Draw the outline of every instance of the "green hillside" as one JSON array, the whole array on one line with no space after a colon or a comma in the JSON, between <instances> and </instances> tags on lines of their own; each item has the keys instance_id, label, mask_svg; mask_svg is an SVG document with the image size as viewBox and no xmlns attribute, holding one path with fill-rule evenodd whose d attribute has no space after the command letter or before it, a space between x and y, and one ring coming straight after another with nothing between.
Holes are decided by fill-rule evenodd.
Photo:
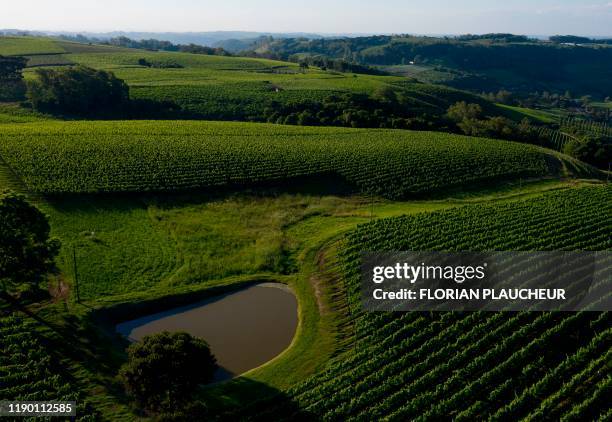
<instances>
[{"instance_id":1,"label":"green hillside","mask_svg":"<svg viewBox=\"0 0 612 422\"><path fill-rule=\"evenodd\" d=\"M22 199L3 195L0 250L7 253L0 267L0 400L77 400L77 420L352 421L610 420L612 413L609 397L612 333L610 312L366 312L359 301L362 251L599 251L612 249L612 188L605 172L566 155L528 142L560 148L573 133L609 135L606 124L560 116L560 108L536 109L498 105L468 92L411 79L450 81L463 88L506 83L526 89L563 84L567 75L581 75L592 65L592 80L575 82L577 87L609 86L593 57L608 57L609 47L590 45L582 51L504 34L498 38L435 39L400 36L308 41L260 39L257 52L285 60L194 53L144 50L39 37L0 37L0 55L27 56L26 83L42 68L70 71L40 72L40 84L30 84L29 103L23 100L23 90L0 104L0 190L16 191L49 218L40 237L12 211ZM117 324L196 306L201 308L261 282L281 283L291 293L298 326L281 349L226 381L196 385L161 415L144 408L121 383L120 369L128 360L129 337L118 334ZM387 65L406 76L336 72L320 62L290 62L289 51L305 57L327 55L343 62ZM48 234L62 246L36 282L11 268L31 269L30 248L40 257ZM232 352L253 354L284 317L276 317L248 347L230 347ZM572 66L560 66L562 76L546 78L559 55L576 59ZM23 60L8 59L18 70L4 73L21 90ZM244 333L242 307L233 304L225 309ZM210 319L225 343L229 324L217 317ZM514 61L507 72L491 69L507 59ZM530 63L516 63L516 55L529 50ZM111 71L128 86L106 74L72 65ZM213 349L219 363L226 352ZM506 131L506 140L488 138ZM460 129L474 137L447 133ZM538 133L552 134L549 144ZM265 303L272 312L277 303Z\"/></svg>"},{"instance_id":2,"label":"green hillside","mask_svg":"<svg viewBox=\"0 0 612 422\"><path fill-rule=\"evenodd\" d=\"M58 43L53 40L48 38L36 37L0 36L0 55L13 56L19 55L26 56L33 55L58 54L66 52Z\"/></svg>"},{"instance_id":3,"label":"green hillside","mask_svg":"<svg viewBox=\"0 0 612 422\"><path fill-rule=\"evenodd\" d=\"M98 416L92 409L83 393L72 381L67 369L58 363L58 356L50 352L46 338L43 342L36 332L41 326L32 320L23 318L16 314L8 316L3 315L0 310L0 349L3 353L0 358L0 397L15 400L48 400L50 394L62 401L76 401L78 414L82 420L97 420Z\"/></svg>"},{"instance_id":4,"label":"green hillside","mask_svg":"<svg viewBox=\"0 0 612 422\"><path fill-rule=\"evenodd\" d=\"M455 102L462 101L481 104L484 108L494 114L498 111L492 104L476 96L449 88L412 82L398 76L379 76L336 72L317 68L301 69L296 63L241 57L231 57L173 52L158 52L101 45L91 45L41 38L15 37L0 37L0 54L28 56L31 69L25 77L33 78L33 68L43 66L58 66L79 64L99 69L110 70L129 84L131 98L175 105L181 108L183 114L193 118L215 120L242 120L265 121L269 116L269 109L278 109L278 104L293 104L306 101L320 103L331 96L345 93L371 95L385 88L390 88L402 96L405 114L415 116L424 114L441 115Z\"/></svg>"},{"instance_id":5,"label":"green hillside","mask_svg":"<svg viewBox=\"0 0 612 422\"><path fill-rule=\"evenodd\" d=\"M96 68L111 70L130 85L130 92L133 98L175 102L185 110L203 118L214 119L263 120L263 109L272 106L274 102L282 103L297 102L306 100L321 101L332 94L344 92L366 94L371 94L385 85L404 93L413 100L414 112L444 113L448 107L457 101L468 99L472 102L483 102L465 93L457 92L447 88L416 84L406 84L402 77L359 75L322 71L315 68L302 72L295 63L248 58L209 56L181 53L134 51L119 53L96 53L68 54L68 58L74 62ZM137 65L141 58L156 66L152 68Z\"/></svg>"},{"instance_id":6,"label":"green hillside","mask_svg":"<svg viewBox=\"0 0 612 422\"><path fill-rule=\"evenodd\" d=\"M380 220L362 225L348 235L339 265L348 283L355 337L355 346L323 372L289 391L290 402L277 399L250 407L239 413L251 420L288 420L298 418L329 420L447 420L450 414L453 420L599 420L605 420L610 413L610 402L605 398L610 387L609 366L612 347L612 332L609 313L473 312L442 312L370 313L362 311L360 305L360 251L434 250L438 251L537 250L609 250L612 246L609 235L612 230L612 188L604 186L550 193L539 198L507 204L469 206L431 213Z\"/></svg>"},{"instance_id":7,"label":"green hillside","mask_svg":"<svg viewBox=\"0 0 612 422\"><path fill-rule=\"evenodd\" d=\"M346 60L368 65L390 66L391 71L414 76L425 82L437 83L478 92L490 92L505 89L518 93L527 94L537 91L547 91L562 94L568 90L579 95L592 95L603 98L609 95L611 89L609 71L612 61L612 48L608 45L599 45L594 42L587 45L569 45L541 41L511 34L488 34L483 36L443 37L421 37L406 35L376 36L330 39L290 39L264 40L252 46L253 51L279 58L287 58L293 55L319 56Z\"/></svg>"},{"instance_id":8,"label":"green hillside","mask_svg":"<svg viewBox=\"0 0 612 422\"><path fill-rule=\"evenodd\" d=\"M4 125L0 134L0 154L32 191L52 194L73 193L166 191L266 184L284 184L303 177L338 176L358 191L393 198L435 192L454 187L531 177L557 176L566 171L580 171L570 159L531 145L429 132L295 127L246 123L136 121L132 122L50 122L26 124Z\"/></svg>"}]
</instances>

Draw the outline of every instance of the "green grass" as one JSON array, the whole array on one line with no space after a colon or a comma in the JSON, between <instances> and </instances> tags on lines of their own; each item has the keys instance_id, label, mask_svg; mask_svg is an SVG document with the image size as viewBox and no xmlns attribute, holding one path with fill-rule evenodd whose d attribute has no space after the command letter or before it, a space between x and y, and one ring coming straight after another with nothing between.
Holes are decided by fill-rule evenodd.
<instances>
[{"instance_id":1,"label":"green grass","mask_svg":"<svg viewBox=\"0 0 612 422\"><path fill-rule=\"evenodd\" d=\"M528 177L543 177L591 171L569 158L532 145L430 132L301 127L245 123L146 121L118 121L114 122L49 122L26 124L3 125L0 135L0 153L33 192L54 194L71 193L170 191L193 189L295 183L295 178L342 178L352 190L394 198L434 193L452 188L488 184Z\"/></svg>"},{"instance_id":2,"label":"green grass","mask_svg":"<svg viewBox=\"0 0 612 422\"><path fill-rule=\"evenodd\" d=\"M0 36L0 55L5 55L9 56L18 55L27 56L27 55L50 54L64 53L66 51L53 40L47 38L37 37L5 36Z\"/></svg>"},{"instance_id":3,"label":"green grass","mask_svg":"<svg viewBox=\"0 0 612 422\"><path fill-rule=\"evenodd\" d=\"M592 106L597 107L612 109L612 102L608 101L609 102L595 102L591 103Z\"/></svg>"},{"instance_id":4,"label":"green grass","mask_svg":"<svg viewBox=\"0 0 612 422\"><path fill-rule=\"evenodd\" d=\"M65 54L42 54L38 55L25 56L28 60L27 65L29 68L36 67L42 67L63 66L72 65L76 64L69 59Z\"/></svg>"},{"instance_id":5,"label":"green grass","mask_svg":"<svg viewBox=\"0 0 612 422\"><path fill-rule=\"evenodd\" d=\"M55 200L38 205L50 216L52 235L62 240L63 248L58 261L64 280L74 287L73 254L76 248L81 298L91 301L150 290L170 292L178 287L211 283L233 277L277 274L294 276L308 260L308 251L372 219L425 212L485 201L508 201L548 191L572 187L572 183L549 180L521 185L515 183L487 192L430 201L397 202L367 197L280 193L272 191L248 194L212 195L145 196L134 198L80 197Z\"/></svg>"},{"instance_id":6,"label":"green grass","mask_svg":"<svg viewBox=\"0 0 612 422\"><path fill-rule=\"evenodd\" d=\"M514 420L532 415L547 414L546 406L559 417L576 411L584 420L609 412L609 402L582 406L582 400L599 391L598 380L605 379L605 372L595 369L605 367L612 339L608 313L478 313L366 313L360 307L360 255L363 250L389 251L404 250L611 250L609 233L612 228L610 186L602 185L553 192L530 199L508 202L487 203L379 220L360 226L349 233L343 246L338 267L345 275L351 299L356 336L355 345L319 374L288 390L289 399L274 398L270 401L241 409L233 417L248 416L257 420L273 420L298 417L303 410L309 419L333 420L350 418L407 420L423 415L434 420L442 420L450 414L460 415L465 420L481 420L495 416ZM564 385L581 371L588 371L593 381L584 385L584 390L566 389ZM557 400L561 392L567 395L566 400Z\"/></svg>"},{"instance_id":7,"label":"green grass","mask_svg":"<svg viewBox=\"0 0 612 422\"><path fill-rule=\"evenodd\" d=\"M359 206L361 202L335 197L325 198L284 194L277 197L237 196L222 197L217 199L203 196L178 197L173 200L166 198L120 199L90 198L66 199L52 202L43 208L50 216L54 235L60 238L64 246L60 261L62 272L73 281L73 247L76 248L81 295L86 301L154 288L169 291L176 286L193 284L236 276L266 273L288 274L297 271L295 252L301 244L300 238L286 235L286 228L323 213L331 215L344 207L349 210Z\"/></svg>"},{"instance_id":8,"label":"green grass","mask_svg":"<svg viewBox=\"0 0 612 422\"><path fill-rule=\"evenodd\" d=\"M28 123L45 121L53 119L53 117L42 113L39 113L23 107L16 103L0 103L0 124Z\"/></svg>"},{"instance_id":9,"label":"green grass","mask_svg":"<svg viewBox=\"0 0 612 422\"><path fill-rule=\"evenodd\" d=\"M112 385L117 363L109 361L121 355L121 346L90 323L88 315L96 315L97 310L124 304L143 312L152 300L170 305L176 296L195 295L214 287L261 279L282 281L291 285L298 297L300 308L300 328L292 346L275 360L232 382L206 389L203 393L212 406L224 408L263 397L296 384L321 369L338 350L342 329L336 324L344 318L334 304L338 299L333 282L325 281L320 292L315 291L312 277L321 275L319 253L334 248L335 241L358 225L374 219L442 210L480 201L513 201L547 191L571 188L573 183L550 181L536 183L508 185L498 192L489 190L483 198L477 195L432 201L394 202L378 198L281 193L270 191L225 195L146 196L129 198L110 197L66 197L40 205L50 217L53 235L59 238L64 246L59 261L61 276L72 292L67 310L58 305L44 307L38 311L39 316L57 328L60 335L77 348L70 354L74 375L89 388L93 404L109 418L126 417L126 410ZM80 290L84 305L74 304L75 293L72 254L72 245L76 245ZM98 363L95 369L79 357L93 355ZM324 252L331 258L335 253Z\"/></svg>"},{"instance_id":10,"label":"green grass","mask_svg":"<svg viewBox=\"0 0 612 422\"><path fill-rule=\"evenodd\" d=\"M535 122L545 124L559 122L560 115L554 111L544 110L539 110L521 107L512 106L501 104L497 104L498 107L502 109L507 116L512 119L518 121L522 120L523 118L527 118Z\"/></svg>"}]
</instances>

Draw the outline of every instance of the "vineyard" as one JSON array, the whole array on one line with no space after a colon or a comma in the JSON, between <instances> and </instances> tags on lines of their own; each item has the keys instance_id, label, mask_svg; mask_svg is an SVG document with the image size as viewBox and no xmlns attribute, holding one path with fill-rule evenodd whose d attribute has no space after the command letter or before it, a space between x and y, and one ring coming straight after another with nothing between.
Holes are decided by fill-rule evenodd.
<instances>
[{"instance_id":1,"label":"vineyard","mask_svg":"<svg viewBox=\"0 0 612 422\"><path fill-rule=\"evenodd\" d=\"M567 143L573 140L583 139L584 135L599 136L607 138L612 138L612 129L605 123L593 121L587 121L578 119L567 115L558 122L559 129L554 129L544 126L539 127L539 133L542 138L548 139L553 148L558 151L562 151Z\"/></svg>"},{"instance_id":2,"label":"vineyard","mask_svg":"<svg viewBox=\"0 0 612 422\"><path fill-rule=\"evenodd\" d=\"M28 55L51 54L57 54L66 52L63 48L50 39L37 37L22 37L0 36L0 55L12 56L13 55Z\"/></svg>"},{"instance_id":3,"label":"vineyard","mask_svg":"<svg viewBox=\"0 0 612 422\"><path fill-rule=\"evenodd\" d=\"M52 275L38 284L51 295L34 299L0 291L0 400L77 400L77 420L153 420L120 384L117 369L126 361L127 340L116 333L117 323L154 316L203 299L212 303L218 295L263 281L284 282L296 297L299 326L286 350L265 364L226 382L198 387L193 400L205 406L211 420L294 421L512 421L517 420L612 421L612 319L609 312L365 312L361 303L361 256L364 251L612 251L612 175L561 153L587 135L612 137L608 125L562 116L561 112L496 105L478 95L399 76L343 73L327 69L268 59L133 49L39 37L0 36L0 55L21 55L29 59L24 80L35 78L36 67L80 65L111 71L128 84L130 97L109 114L69 116L17 102L0 104L0 187L21 193L48 217L52 237L62 242ZM520 143L439 132L381 129L402 126L454 131L448 107L462 101L483 106L482 118L502 115L537 122ZM108 119L177 119L181 120L78 120L82 117ZM527 142L539 132L544 148ZM576 283L576 272L563 274ZM227 331L224 322L212 324Z\"/></svg>"},{"instance_id":4,"label":"vineyard","mask_svg":"<svg viewBox=\"0 0 612 422\"><path fill-rule=\"evenodd\" d=\"M445 113L448 107L458 101L485 103L476 96L446 87L408 82L403 77L358 75L322 71L314 68L301 72L297 64L271 60L235 57L210 56L181 53L112 50L105 53L90 53L86 51L65 56L76 63L96 68L110 70L130 85L130 91L133 98L158 101L171 101L181 106L184 110L205 119L261 120L265 107L273 107L274 102L281 104L302 101L321 101L330 95L344 92L370 94L383 87L392 87L406 99L414 112ZM137 65L141 57L152 63L162 63L161 68L150 68ZM175 63L180 68L164 68L163 63Z\"/></svg>"},{"instance_id":5,"label":"vineyard","mask_svg":"<svg viewBox=\"0 0 612 422\"><path fill-rule=\"evenodd\" d=\"M313 177L333 174L341 177L361 192L395 198L438 191L457 186L523 178L560 175L563 167L578 172L589 172L587 166L580 166L570 159L530 145L430 132L289 127L284 126L232 123L187 122L47 122L39 124L4 125L0 137L0 154L33 192L52 194L74 193L166 191L234 186L250 186L263 183L283 184L300 177Z\"/></svg>"},{"instance_id":6,"label":"vineyard","mask_svg":"<svg viewBox=\"0 0 612 422\"><path fill-rule=\"evenodd\" d=\"M266 109L279 105L307 101L321 102L333 94L350 93L371 95L380 89L392 88L401 96L413 114L444 114L450 105L458 101L479 103L494 113L498 112L496 107L475 95L446 87L412 82L402 77L362 75L321 70L317 68L301 69L298 64L257 58L214 56L174 52L148 51L102 45L92 45L35 37L0 37L0 55L22 55L29 58L28 67L53 66L79 64L98 69L110 70L129 84L131 98L139 100L171 103L181 108L185 116L200 119L266 121ZM26 78L33 77L32 68L25 71ZM142 65L143 61L152 65Z\"/></svg>"},{"instance_id":7,"label":"vineyard","mask_svg":"<svg viewBox=\"0 0 612 422\"><path fill-rule=\"evenodd\" d=\"M607 137L612 137L612 128L607 124L602 122L581 120L569 116L561 119L560 126L562 131L585 133Z\"/></svg>"},{"instance_id":8,"label":"vineyard","mask_svg":"<svg viewBox=\"0 0 612 422\"><path fill-rule=\"evenodd\" d=\"M35 321L15 315L0 316L0 400L19 400L28 401L52 399L77 402L77 413L79 421L92 421L98 419L88 404L83 401L83 396L75 389L74 380L68 378L61 372L57 362L36 332Z\"/></svg>"},{"instance_id":9,"label":"vineyard","mask_svg":"<svg viewBox=\"0 0 612 422\"><path fill-rule=\"evenodd\" d=\"M348 287L355 337L354 350L345 353L325 371L289 391L292 403L262 402L236 415L252 420L289 420L299 417L342 421L351 420L500 420L609 420L612 410L609 398L611 384L612 332L610 314L589 312L569 313L524 312L520 313L420 313L363 313L359 305L360 253L364 250L390 251L397 250L475 251L506 250L610 250L612 246L612 188L604 186L547 194L541 198L508 204L470 206L432 213L376 221L359 227L348 236L340 260Z\"/></svg>"}]
</instances>

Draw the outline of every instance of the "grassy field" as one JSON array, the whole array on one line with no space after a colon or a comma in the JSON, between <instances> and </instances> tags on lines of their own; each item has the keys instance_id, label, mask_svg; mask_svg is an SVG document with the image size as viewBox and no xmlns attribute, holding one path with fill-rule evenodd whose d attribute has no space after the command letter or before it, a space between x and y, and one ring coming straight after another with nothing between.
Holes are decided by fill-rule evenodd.
<instances>
[{"instance_id":1,"label":"grassy field","mask_svg":"<svg viewBox=\"0 0 612 422\"><path fill-rule=\"evenodd\" d=\"M333 177L342 179L349 190L395 198L435 192L462 186L466 187L503 180L588 173L592 170L567 157L531 145L431 132L412 132L395 130L366 130L302 127L244 123L130 121L124 122L50 122L27 124L3 125L0 135L0 154L33 192L55 194L70 193L166 191L292 183L301 178Z\"/></svg>"},{"instance_id":2,"label":"grassy field","mask_svg":"<svg viewBox=\"0 0 612 422\"><path fill-rule=\"evenodd\" d=\"M561 115L553 111L547 110L539 110L521 107L511 106L501 104L497 104L501 109L506 111L507 116L512 119L518 121L522 120L524 117L537 123L547 124L552 123L559 122Z\"/></svg>"},{"instance_id":3,"label":"grassy field","mask_svg":"<svg viewBox=\"0 0 612 422\"><path fill-rule=\"evenodd\" d=\"M54 54L65 53L64 49L54 41L48 38L36 37L0 36L0 55L12 56L17 55L33 55Z\"/></svg>"},{"instance_id":4,"label":"grassy field","mask_svg":"<svg viewBox=\"0 0 612 422\"><path fill-rule=\"evenodd\" d=\"M0 103L0 124L13 123L29 123L45 121L54 119L53 117L42 113L39 113L23 107L16 103Z\"/></svg>"}]
</instances>

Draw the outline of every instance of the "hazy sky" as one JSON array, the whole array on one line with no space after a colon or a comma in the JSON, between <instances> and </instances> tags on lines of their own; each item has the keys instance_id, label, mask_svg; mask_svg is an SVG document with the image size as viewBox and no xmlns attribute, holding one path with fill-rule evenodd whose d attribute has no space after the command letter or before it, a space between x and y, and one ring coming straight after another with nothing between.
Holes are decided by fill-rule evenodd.
<instances>
[{"instance_id":1,"label":"hazy sky","mask_svg":"<svg viewBox=\"0 0 612 422\"><path fill-rule=\"evenodd\" d=\"M596 35L612 35L612 0L347 0L215 0L0 0L0 28L77 31L194 31L237 30L276 32L371 33L403 33L436 34L507 32L538 35L561 34Z\"/></svg>"}]
</instances>

